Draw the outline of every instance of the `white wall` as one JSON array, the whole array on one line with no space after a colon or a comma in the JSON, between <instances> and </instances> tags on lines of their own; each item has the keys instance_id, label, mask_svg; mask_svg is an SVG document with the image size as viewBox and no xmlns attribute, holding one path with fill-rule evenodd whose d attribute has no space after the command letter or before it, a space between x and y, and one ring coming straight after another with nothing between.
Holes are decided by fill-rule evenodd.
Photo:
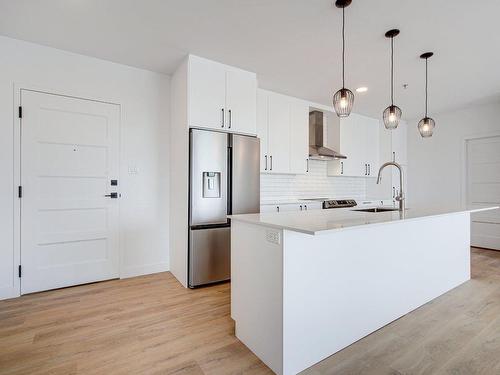
<instances>
[{"instance_id":1,"label":"white wall","mask_svg":"<svg viewBox=\"0 0 500 375\"><path fill-rule=\"evenodd\" d=\"M496 100L487 104L471 104L466 108L436 115L432 115L436 122L436 126L433 137L426 139L421 138L416 127L418 120L408 122L408 166L409 170L408 189L411 193L408 198L410 207L433 206L441 206L447 208L460 207L462 202L463 154L464 138L473 135L485 135L500 132L500 100Z\"/></svg>"},{"instance_id":2,"label":"white wall","mask_svg":"<svg viewBox=\"0 0 500 375\"><path fill-rule=\"evenodd\" d=\"M18 184L18 176L14 164L14 130L18 123L15 117L15 85L121 104L120 191L122 195L120 202L120 222L121 276L124 277L169 270L169 213L169 92L170 78L164 75L8 38L0 36L0 245L0 298L17 295L19 291L17 281L17 265L20 261L14 257L15 237L13 231L14 204L16 200L14 187ZM138 174L128 174L129 167L137 167Z\"/></svg>"}]
</instances>

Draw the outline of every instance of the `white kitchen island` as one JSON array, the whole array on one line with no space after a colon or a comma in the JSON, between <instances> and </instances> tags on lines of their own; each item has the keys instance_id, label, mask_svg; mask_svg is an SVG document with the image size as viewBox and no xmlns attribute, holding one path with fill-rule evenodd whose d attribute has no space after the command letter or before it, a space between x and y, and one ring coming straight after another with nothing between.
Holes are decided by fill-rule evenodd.
<instances>
[{"instance_id":1,"label":"white kitchen island","mask_svg":"<svg viewBox=\"0 0 500 375\"><path fill-rule=\"evenodd\" d=\"M403 216L399 211L375 213L341 209L242 215L231 216L231 314L236 326L236 336L277 374L296 374L398 318L470 279L470 212L498 208L492 207L471 211L426 209L407 209Z\"/></svg>"}]
</instances>

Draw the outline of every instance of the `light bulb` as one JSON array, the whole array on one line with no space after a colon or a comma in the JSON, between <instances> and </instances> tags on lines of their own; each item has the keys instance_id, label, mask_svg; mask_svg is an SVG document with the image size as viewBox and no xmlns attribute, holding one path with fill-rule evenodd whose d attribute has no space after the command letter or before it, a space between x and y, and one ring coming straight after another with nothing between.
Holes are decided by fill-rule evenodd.
<instances>
[{"instance_id":1,"label":"light bulb","mask_svg":"<svg viewBox=\"0 0 500 375\"><path fill-rule=\"evenodd\" d=\"M348 104L346 98L344 97L342 97L340 101L340 106L343 110L344 109L346 108Z\"/></svg>"},{"instance_id":2,"label":"light bulb","mask_svg":"<svg viewBox=\"0 0 500 375\"><path fill-rule=\"evenodd\" d=\"M394 122L396 121L396 117L394 113L392 111L389 116L389 120L390 122Z\"/></svg>"}]
</instances>

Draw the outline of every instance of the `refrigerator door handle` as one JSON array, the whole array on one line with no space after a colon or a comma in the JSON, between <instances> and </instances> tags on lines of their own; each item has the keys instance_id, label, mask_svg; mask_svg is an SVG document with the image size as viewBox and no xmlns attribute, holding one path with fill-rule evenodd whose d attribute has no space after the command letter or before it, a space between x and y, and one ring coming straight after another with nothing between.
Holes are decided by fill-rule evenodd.
<instances>
[{"instance_id":1,"label":"refrigerator door handle","mask_svg":"<svg viewBox=\"0 0 500 375\"><path fill-rule=\"evenodd\" d=\"M222 114L221 119L221 127L224 128L225 123L225 119L224 108L221 109Z\"/></svg>"}]
</instances>

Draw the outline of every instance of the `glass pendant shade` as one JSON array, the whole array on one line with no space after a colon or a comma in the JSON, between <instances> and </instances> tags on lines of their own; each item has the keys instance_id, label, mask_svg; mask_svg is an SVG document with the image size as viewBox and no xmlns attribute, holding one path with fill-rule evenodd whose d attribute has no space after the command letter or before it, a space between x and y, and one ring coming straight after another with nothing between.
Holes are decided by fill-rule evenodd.
<instances>
[{"instance_id":1,"label":"glass pendant shade","mask_svg":"<svg viewBox=\"0 0 500 375\"><path fill-rule=\"evenodd\" d=\"M338 117L348 117L352 110L354 101L354 94L349 89L343 88L335 93L333 97L333 105L336 113Z\"/></svg>"},{"instance_id":2,"label":"glass pendant shade","mask_svg":"<svg viewBox=\"0 0 500 375\"><path fill-rule=\"evenodd\" d=\"M433 131L435 127L435 122L432 118L428 117L425 117L419 121L418 125L418 129L422 138L427 138L432 136L433 135Z\"/></svg>"},{"instance_id":3,"label":"glass pendant shade","mask_svg":"<svg viewBox=\"0 0 500 375\"><path fill-rule=\"evenodd\" d=\"M392 130L397 128L401 119L402 113L401 109L398 106L394 105L394 38L401 32L397 29L391 29L385 33L385 37L391 39L391 72L390 76L391 90L391 105L386 108L383 112L383 119L384 125L386 129Z\"/></svg>"},{"instance_id":4,"label":"glass pendant shade","mask_svg":"<svg viewBox=\"0 0 500 375\"><path fill-rule=\"evenodd\" d=\"M337 116L341 118L349 116L352 110L354 101L354 95L352 91L345 88L345 8L350 5L352 0L336 0L335 4L337 8L342 8L342 88L335 93L333 97L333 105Z\"/></svg>"},{"instance_id":5,"label":"glass pendant shade","mask_svg":"<svg viewBox=\"0 0 500 375\"><path fill-rule=\"evenodd\" d=\"M432 137L435 126L435 122L432 118L428 117L428 59L433 56L433 52L426 52L420 56L421 59L425 59L425 116L419 122L417 127L420 134L423 138L427 138Z\"/></svg>"},{"instance_id":6,"label":"glass pendant shade","mask_svg":"<svg viewBox=\"0 0 500 375\"><path fill-rule=\"evenodd\" d=\"M401 119L402 113L401 109L395 105L391 105L385 109L383 113L383 120L385 128L390 130L395 129L397 128Z\"/></svg>"}]
</instances>

